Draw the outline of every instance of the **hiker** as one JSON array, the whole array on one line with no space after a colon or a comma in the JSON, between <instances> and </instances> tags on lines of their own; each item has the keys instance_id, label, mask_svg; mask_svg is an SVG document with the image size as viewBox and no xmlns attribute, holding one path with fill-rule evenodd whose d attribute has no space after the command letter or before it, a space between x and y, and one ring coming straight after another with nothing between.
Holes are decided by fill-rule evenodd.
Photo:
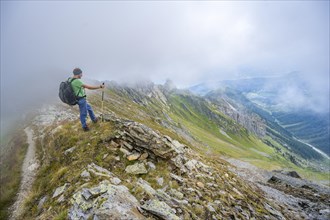
<instances>
[{"instance_id":1,"label":"hiker","mask_svg":"<svg viewBox=\"0 0 330 220\"><path fill-rule=\"evenodd\" d=\"M97 86L93 86L85 84L80 80L82 77L82 70L79 68L75 68L73 71L73 75L72 79L76 79L71 82L71 84L74 92L78 100L78 102L80 113L80 120L84 131L88 131L90 130L86 123L87 113L88 113L91 119L96 124L98 120L95 115L91 106L87 103L85 90L86 88L91 90L100 89L104 88L104 85Z\"/></svg>"}]
</instances>

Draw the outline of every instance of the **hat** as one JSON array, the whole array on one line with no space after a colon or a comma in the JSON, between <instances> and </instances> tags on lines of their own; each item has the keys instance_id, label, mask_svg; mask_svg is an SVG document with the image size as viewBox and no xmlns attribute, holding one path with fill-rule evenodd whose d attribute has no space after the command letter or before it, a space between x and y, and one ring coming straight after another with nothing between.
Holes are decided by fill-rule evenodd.
<instances>
[{"instance_id":1,"label":"hat","mask_svg":"<svg viewBox=\"0 0 330 220\"><path fill-rule=\"evenodd\" d=\"M82 70L79 68L75 68L73 71L74 76L75 75L78 75L82 73Z\"/></svg>"}]
</instances>

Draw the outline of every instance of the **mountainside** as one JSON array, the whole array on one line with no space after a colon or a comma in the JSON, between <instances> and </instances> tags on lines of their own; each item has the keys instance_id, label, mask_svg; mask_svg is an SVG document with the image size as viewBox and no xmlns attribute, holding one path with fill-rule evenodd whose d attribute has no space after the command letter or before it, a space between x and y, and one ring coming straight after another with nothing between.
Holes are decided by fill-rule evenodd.
<instances>
[{"instance_id":1,"label":"mountainside","mask_svg":"<svg viewBox=\"0 0 330 220\"><path fill-rule=\"evenodd\" d=\"M252 112L257 114L268 123L272 123L271 128L277 127L276 131L282 130L281 136L286 129L287 136L286 140L282 142L288 145L295 145L302 154L308 155L304 152L308 145L301 143L295 139L299 139L309 144L322 151L329 156L330 154L330 139L329 128L330 124L329 113L329 108L323 109L325 106L318 106L319 103L311 98L309 94L309 89L305 82L300 78L298 73L293 72L287 75L267 78L265 77L235 80L228 80L212 84L212 85L202 84L189 88L194 92L209 97L216 92L219 97L218 89L227 91L220 95L228 98L226 93L237 94L229 98L234 102L240 102L245 108Z\"/></svg>"},{"instance_id":2,"label":"mountainside","mask_svg":"<svg viewBox=\"0 0 330 220\"><path fill-rule=\"evenodd\" d=\"M35 161L27 167L34 172L32 182L26 188L21 202L10 210L13 219L47 219L288 219L327 219L330 215L329 187L318 185L303 178L326 181L329 176L327 166L329 161L320 155L310 158L304 157L285 145L274 135L269 135L269 123L259 115L243 107L242 103L223 98L214 94L204 98L176 88L169 81L164 85L157 85L148 82L132 85L120 85L114 82L107 82L103 112L101 108L100 94L96 92L89 93L88 99L97 115L103 114L104 123L90 124L91 131L83 133L78 117L78 109L60 104L46 107L28 118L13 140L24 142L25 134L35 144L36 152ZM4 189L11 185L2 179ZM286 172L294 169L299 175L295 172Z\"/></svg>"}]
</instances>

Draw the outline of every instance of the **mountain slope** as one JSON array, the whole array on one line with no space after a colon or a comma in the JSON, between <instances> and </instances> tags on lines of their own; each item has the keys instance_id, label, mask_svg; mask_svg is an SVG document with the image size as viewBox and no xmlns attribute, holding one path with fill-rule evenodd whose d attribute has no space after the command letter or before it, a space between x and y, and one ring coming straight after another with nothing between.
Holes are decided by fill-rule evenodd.
<instances>
[{"instance_id":1,"label":"mountain slope","mask_svg":"<svg viewBox=\"0 0 330 220\"><path fill-rule=\"evenodd\" d=\"M273 125L271 127L276 130L287 133L286 144L288 145L293 144L299 148L295 151L302 151L303 156L309 155L305 149L308 148L306 144L298 142L295 138L300 139L307 143L311 144L315 147L324 152L329 156L330 137L329 128L330 124L329 117L329 106L323 106L314 98L310 97L310 89L304 81L300 77L298 73L291 73L286 75L273 77L263 77L246 79L230 80L214 83L210 87L206 84L197 85L189 89L199 94L205 95L208 93L213 93L220 89L230 91L239 95L229 97L235 102L241 102L249 110L256 113L266 121L270 121Z\"/></svg>"}]
</instances>

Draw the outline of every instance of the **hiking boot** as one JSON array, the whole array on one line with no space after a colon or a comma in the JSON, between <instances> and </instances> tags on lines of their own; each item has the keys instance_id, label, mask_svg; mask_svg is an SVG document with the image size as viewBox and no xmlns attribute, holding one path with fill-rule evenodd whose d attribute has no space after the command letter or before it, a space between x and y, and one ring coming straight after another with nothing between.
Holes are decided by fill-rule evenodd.
<instances>
[{"instance_id":1,"label":"hiking boot","mask_svg":"<svg viewBox=\"0 0 330 220\"><path fill-rule=\"evenodd\" d=\"M96 119L92 122L94 123L97 123L98 122L98 118L94 118Z\"/></svg>"},{"instance_id":2,"label":"hiking boot","mask_svg":"<svg viewBox=\"0 0 330 220\"><path fill-rule=\"evenodd\" d=\"M86 132L90 130L90 128L88 127L83 127L83 130Z\"/></svg>"}]
</instances>

